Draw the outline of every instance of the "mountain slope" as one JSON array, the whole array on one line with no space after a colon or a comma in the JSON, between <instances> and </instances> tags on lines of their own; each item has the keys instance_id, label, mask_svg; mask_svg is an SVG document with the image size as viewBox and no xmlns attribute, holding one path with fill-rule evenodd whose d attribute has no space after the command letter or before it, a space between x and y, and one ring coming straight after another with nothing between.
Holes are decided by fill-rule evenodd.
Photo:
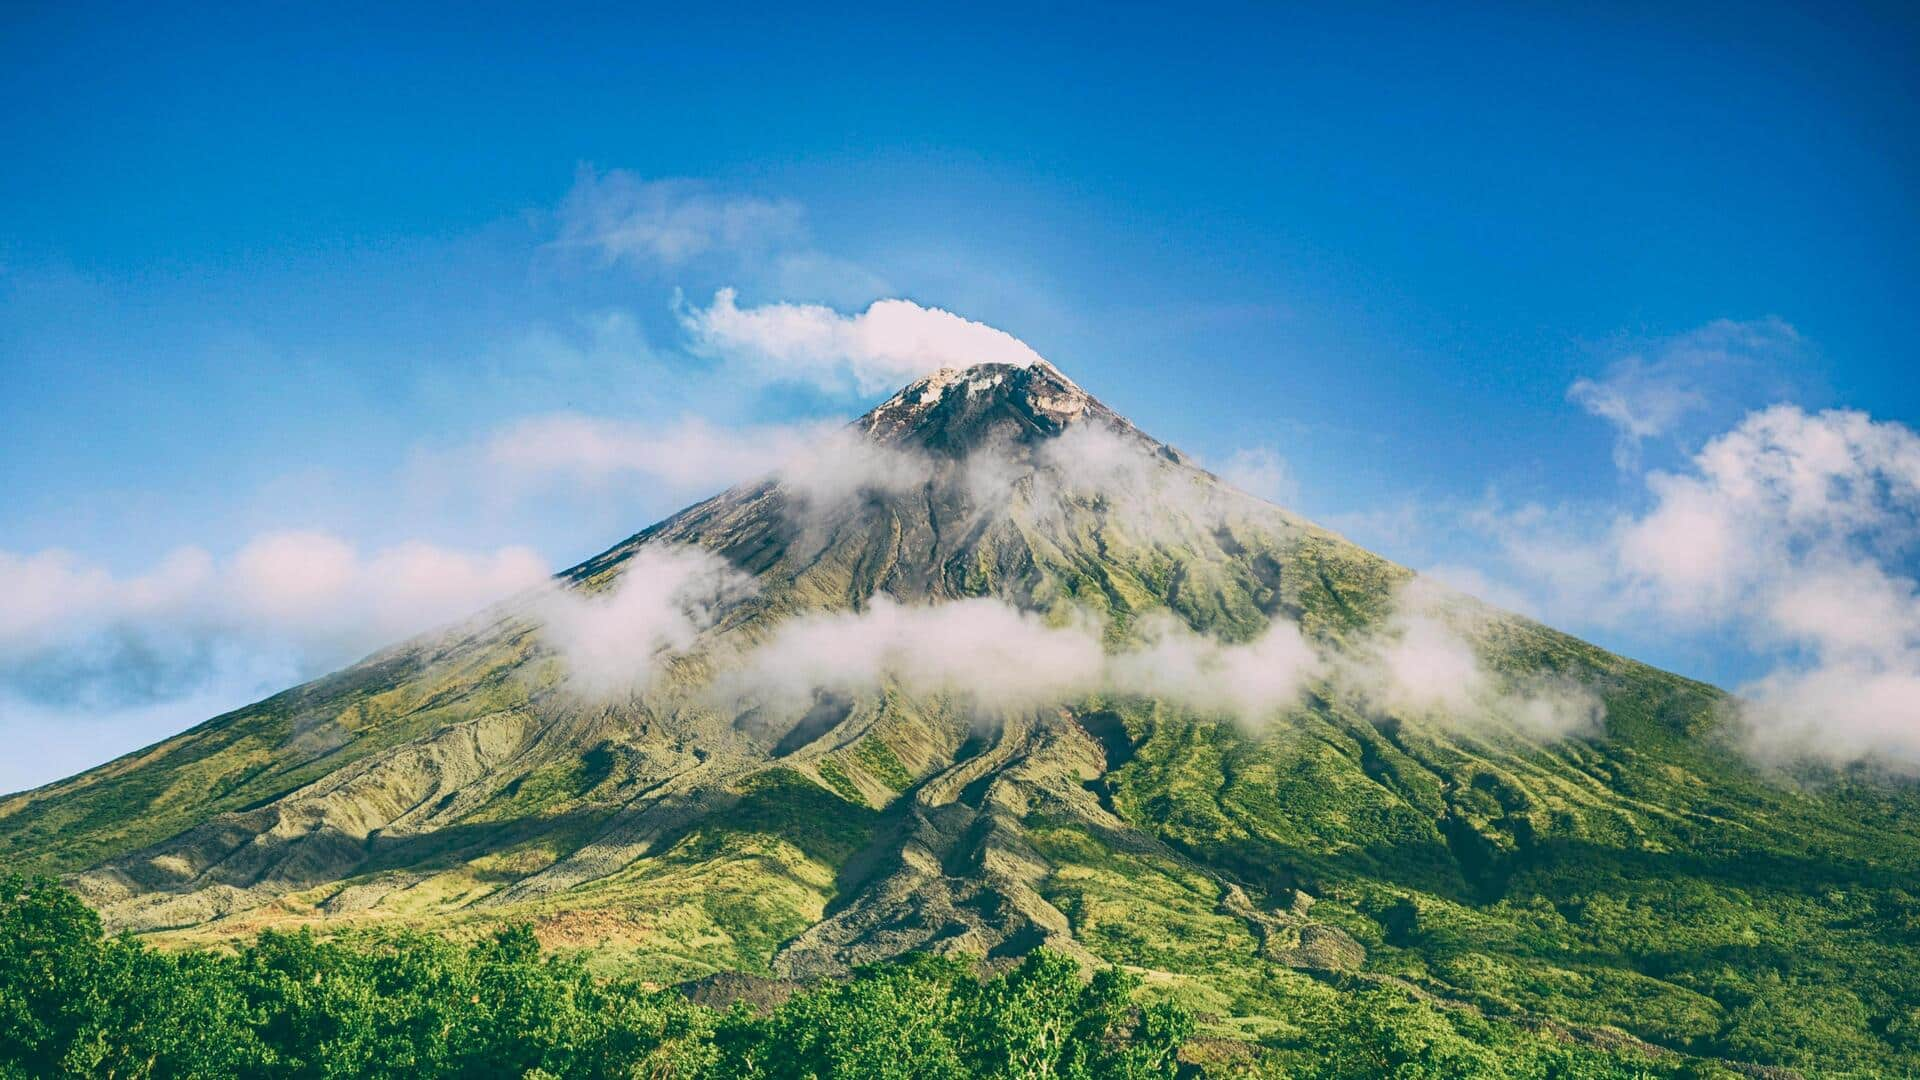
<instances>
[{"instance_id":1,"label":"mountain slope","mask_svg":"<svg viewBox=\"0 0 1920 1080\"><path fill-rule=\"evenodd\" d=\"M1754 770L1717 739L1723 695L1531 623L1459 601L1456 624L1495 682L1573 687L1605 706L1598 729L1550 739L1469 712L1402 708L1345 692L1336 670L1257 725L1235 722L1201 698L1090 686L1004 706L902 680L818 689L798 708L714 693L798 619L991 598L1059 627L1091 622L1110 651L1131 648L1163 622L1238 644L1290 623L1330 656L1360 655L1394 619L1413 575L1279 509L1242 495L1127 423L1050 367L985 366L923 378L874 410L811 463L691 507L561 576L566 595L613 596L664 552L700 548L752 588L715 592L691 641L633 664L658 673L616 693L583 694L546 632L549 597L525 597L71 779L0 801L0 856L66 875L112 924L176 941L208 941L306 921L332 929L421 924L467 934L504 920L531 920L544 940L673 981L725 968L809 978L915 948L1016 956L1042 944L1137 967L1246 1038L1285 1039L1324 995L1382 982L1526 1024L1555 1023L1597 1039L1613 1027L1661 1048L1740 1061L1892 1071L1920 1052L1919 800L1907 784L1832 775L1801 783Z\"/></svg>"}]
</instances>

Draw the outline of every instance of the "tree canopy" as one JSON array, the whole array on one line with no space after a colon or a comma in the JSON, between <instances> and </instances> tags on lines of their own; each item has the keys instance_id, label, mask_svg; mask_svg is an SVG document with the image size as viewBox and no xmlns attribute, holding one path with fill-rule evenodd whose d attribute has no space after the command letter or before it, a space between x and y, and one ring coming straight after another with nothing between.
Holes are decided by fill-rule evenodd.
<instances>
[{"instance_id":1,"label":"tree canopy","mask_svg":"<svg viewBox=\"0 0 1920 1080\"><path fill-rule=\"evenodd\" d=\"M128 936L107 937L95 912L50 878L0 877L0 1080L52 1077L329 1077L714 1078L1040 1078L1141 1080L1210 1074L1313 1078L1501 1076L1611 1078L1716 1075L1700 1062L1612 1055L1451 1013L1382 989L1344 995L1349 1004L1300 1037L1207 1061L1189 1050L1196 1018L1172 1002L1143 1002L1139 977L1114 967L1084 973L1076 960L1044 948L985 980L968 959L912 954L800 992L761 1015L740 1004L722 1012L630 977L595 977L579 958L543 951L529 926L515 925L474 943L411 931L351 942L270 930L230 951L161 951Z\"/></svg>"}]
</instances>

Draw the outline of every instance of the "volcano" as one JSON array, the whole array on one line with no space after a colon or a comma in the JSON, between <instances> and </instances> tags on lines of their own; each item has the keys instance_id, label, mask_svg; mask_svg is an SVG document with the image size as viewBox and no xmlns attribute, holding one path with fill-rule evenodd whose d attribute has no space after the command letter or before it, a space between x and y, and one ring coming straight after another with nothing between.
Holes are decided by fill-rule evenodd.
<instances>
[{"instance_id":1,"label":"volcano","mask_svg":"<svg viewBox=\"0 0 1920 1080\"><path fill-rule=\"evenodd\" d=\"M543 942L672 983L724 972L810 980L918 949L1008 961L1043 946L1134 968L1249 1038L1286 1022L1320 995L1391 984L1440 1002L1588 1037L1739 1060L1888 1061L1918 1049L1920 802L1907 782L1852 774L1784 775L1749 763L1731 746L1727 695L1444 590L1283 509L1238 491L1043 364L943 370L904 387L791 470L719 494L632 536L531 593L69 779L0 801L0 855L15 866L62 875L112 926L172 944L207 944L277 928L423 927L458 935L529 922ZM1417 699L1378 688L1384 655L1438 626L1461 683ZM988 611L986 633L908 641L946 610ZM1830 1003L1830 1033L1788 1032L1794 1018L1810 994ZM637 634L615 614L646 581L656 602ZM1409 624L1410 597L1439 595L1438 614ZM1057 656L992 627L1076 645ZM795 633L835 630L796 651ZM1262 648L1283 630L1294 652Z\"/></svg>"}]
</instances>

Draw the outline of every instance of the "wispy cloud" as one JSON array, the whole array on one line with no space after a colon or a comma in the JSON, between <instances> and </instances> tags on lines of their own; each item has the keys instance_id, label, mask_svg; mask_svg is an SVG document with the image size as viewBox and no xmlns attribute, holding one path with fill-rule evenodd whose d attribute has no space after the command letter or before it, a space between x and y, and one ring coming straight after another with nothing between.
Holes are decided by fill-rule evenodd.
<instances>
[{"instance_id":1,"label":"wispy cloud","mask_svg":"<svg viewBox=\"0 0 1920 1080\"><path fill-rule=\"evenodd\" d=\"M485 502L497 515L521 512L530 506L588 503L672 508L740 484L766 480L777 482L793 496L795 513L815 506L829 510L850 497L871 491L895 492L917 488L929 480L932 463L914 449L877 446L838 421L724 425L693 414L662 422L629 421L571 413L551 413L512 421L476 443L415 456L409 478L425 499L468 505Z\"/></svg>"},{"instance_id":2,"label":"wispy cloud","mask_svg":"<svg viewBox=\"0 0 1920 1080\"><path fill-rule=\"evenodd\" d=\"M722 190L708 182L685 178L648 179L626 170L600 171L584 166L577 170L573 185L551 214L552 234L547 250L566 256L586 258L595 268L622 267L654 278L682 282L729 280L798 301L862 305L890 291L886 280L873 269L843 255L821 250L810 235L805 208L795 200Z\"/></svg>"},{"instance_id":3,"label":"wispy cloud","mask_svg":"<svg viewBox=\"0 0 1920 1080\"><path fill-rule=\"evenodd\" d=\"M605 699L646 690L668 661L687 652L727 606L753 594L756 582L701 548L648 546L635 553L610 587L595 592L556 588L539 598L531 610L542 623L542 635L566 664L571 687L588 698Z\"/></svg>"},{"instance_id":4,"label":"wispy cloud","mask_svg":"<svg viewBox=\"0 0 1920 1080\"><path fill-rule=\"evenodd\" d=\"M1415 719L1477 734L1504 732L1545 740L1595 731L1602 711L1594 694L1570 682L1500 677L1488 667L1474 630L1482 609L1418 584L1398 598L1394 616L1365 639L1341 648L1312 642L1291 619L1277 619L1252 642L1225 642L1197 631L1166 611L1133 624L1123 644L1108 648L1106 629L1095 615L1069 608L1042 615L988 596L910 607L881 595L860 611L805 614L789 619L726 666L708 696L718 707L798 717L823 694L845 696L894 686L914 695L950 697L988 717L1068 706L1093 695L1147 698L1258 728L1277 722L1316 686L1368 714Z\"/></svg>"},{"instance_id":5,"label":"wispy cloud","mask_svg":"<svg viewBox=\"0 0 1920 1080\"><path fill-rule=\"evenodd\" d=\"M845 693L873 690L892 682L917 695L959 695L992 712L1018 711L1071 701L1099 684L1103 659L1098 634L1081 624L1051 625L1037 613L1021 611L993 598L977 598L930 606L908 607L881 596L860 612L811 613L785 621L765 643L752 649L715 689L717 699L734 707L761 707L797 714L820 692Z\"/></svg>"},{"instance_id":6,"label":"wispy cloud","mask_svg":"<svg viewBox=\"0 0 1920 1080\"><path fill-rule=\"evenodd\" d=\"M821 693L845 695L895 686L915 695L958 698L989 716L1061 707L1095 693L1147 696L1256 725L1268 722L1276 711L1295 705L1323 662L1292 622L1281 620L1256 642L1230 645L1196 633L1169 615L1139 625L1132 643L1111 653L1104 648L1102 625L1089 614L1072 611L1043 615L988 596L913 607L880 596L862 611L806 614L786 621L763 643L749 649L713 688L712 695L723 707L769 709L797 716Z\"/></svg>"},{"instance_id":7,"label":"wispy cloud","mask_svg":"<svg viewBox=\"0 0 1920 1080\"><path fill-rule=\"evenodd\" d=\"M1373 712L1404 717L1428 717L1467 731L1515 731L1543 739L1592 734L1600 729L1603 708L1595 693L1572 681L1537 674L1501 675L1490 666L1479 643L1491 629L1492 612L1429 578L1417 577L1397 589L1389 618L1336 660L1339 685Z\"/></svg>"},{"instance_id":8,"label":"wispy cloud","mask_svg":"<svg viewBox=\"0 0 1920 1080\"><path fill-rule=\"evenodd\" d=\"M1218 471L1222 478L1239 489L1268 501L1284 505L1293 503L1298 495L1298 488L1291 470L1284 459L1272 447L1253 447L1236 450Z\"/></svg>"},{"instance_id":9,"label":"wispy cloud","mask_svg":"<svg viewBox=\"0 0 1920 1080\"><path fill-rule=\"evenodd\" d=\"M49 705L64 702L141 704L197 692L219 669L232 667L240 653L275 658L279 667L310 674L426 629L472 614L487 603L546 581L548 571L540 558L524 547L474 553L414 542L364 553L338 536L316 532L279 532L260 535L223 560L193 547L177 550L143 573L121 576L63 551L0 554L0 656L0 695Z\"/></svg>"},{"instance_id":10,"label":"wispy cloud","mask_svg":"<svg viewBox=\"0 0 1920 1080\"><path fill-rule=\"evenodd\" d=\"M1106 685L1118 692L1179 703L1205 713L1227 714L1253 726L1270 722L1276 712L1296 706L1310 683L1326 674L1327 664L1321 652L1308 642L1295 622L1277 618L1264 633L1251 642L1232 644L1199 634L1165 613L1134 628L1138 643L1109 658Z\"/></svg>"},{"instance_id":11,"label":"wispy cloud","mask_svg":"<svg viewBox=\"0 0 1920 1080\"><path fill-rule=\"evenodd\" d=\"M1804 347L1799 333L1786 321L1771 316L1751 321L1718 320L1613 361L1602 376L1577 378L1567 390L1568 399L1616 429L1615 460L1619 468L1638 469L1644 443L1673 433L1686 418L1728 403L1767 404L1750 400L1752 395L1782 388L1785 374L1781 369Z\"/></svg>"},{"instance_id":12,"label":"wispy cloud","mask_svg":"<svg viewBox=\"0 0 1920 1080\"><path fill-rule=\"evenodd\" d=\"M749 255L800 239L805 234L802 208L794 202L718 192L704 182L686 179L649 179L618 169L602 173L584 165L577 173L574 184L555 211L557 249L587 252L606 265L621 263L672 269L711 254Z\"/></svg>"},{"instance_id":13,"label":"wispy cloud","mask_svg":"<svg viewBox=\"0 0 1920 1080\"><path fill-rule=\"evenodd\" d=\"M489 437L480 453L486 476L510 484L560 482L592 486L625 480L654 484L676 492L711 491L767 473L812 451L841 426L832 423L734 427L723 427L695 415L664 424L633 422L562 413L531 417L516 421Z\"/></svg>"}]
</instances>

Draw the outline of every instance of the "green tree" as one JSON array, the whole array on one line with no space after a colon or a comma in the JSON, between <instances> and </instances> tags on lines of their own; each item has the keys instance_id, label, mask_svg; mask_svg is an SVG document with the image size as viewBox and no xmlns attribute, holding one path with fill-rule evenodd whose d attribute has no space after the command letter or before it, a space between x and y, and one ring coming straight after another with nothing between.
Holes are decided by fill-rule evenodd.
<instances>
[{"instance_id":1,"label":"green tree","mask_svg":"<svg viewBox=\"0 0 1920 1080\"><path fill-rule=\"evenodd\" d=\"M1172 1004L1136 1008L1130 1003L1138 978L1112 968L1100 970L1090 981L1083 981L1078 963L1059 953L1042 948L1029 955L1018 967L969 994L961 1019L963 1055L975 1075L1022 1080L1105 1077L1171 1077L1178 1071L1177 1050L1192 1030L1191 1017Z\"/></svg>"}]
</instances>

